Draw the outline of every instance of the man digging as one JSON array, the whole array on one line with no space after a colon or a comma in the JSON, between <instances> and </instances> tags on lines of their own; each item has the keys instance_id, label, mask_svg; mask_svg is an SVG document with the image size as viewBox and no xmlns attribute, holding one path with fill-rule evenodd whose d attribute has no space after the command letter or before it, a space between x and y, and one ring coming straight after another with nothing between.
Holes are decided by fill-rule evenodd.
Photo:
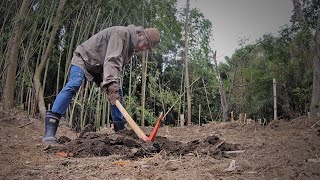
<instances>
[{"instance_id":1,"label":"man digging","mask_svg":"<svg viewBox=\"0 0 320 180\"><path fill-rule=\"evenodd\" d=\"M56 98L52 106L51 111L47 111L45 123L45 133L42 142L45 144L55 144L57 140L55 136L61 116L65 113L73 97L79 89L84 79L85 78L98 84L103 90L107 91L107 97L111 104L111 110L112 122L114 126L114 130L117 131L124 129L124 119L121 113L115 105L115 101L118 100L122 103L123 99L123 94L120 82L123 69L135 52L150 49L156 46L160 41L160 32L155 28L150 28L144 29L140 26L130 25L126 27L122 26L116 26L105 29L96 34L83 43L79 45L73 53L70 70L69 79L67 83L60 92Z\"/></svg>"}]
</instances>

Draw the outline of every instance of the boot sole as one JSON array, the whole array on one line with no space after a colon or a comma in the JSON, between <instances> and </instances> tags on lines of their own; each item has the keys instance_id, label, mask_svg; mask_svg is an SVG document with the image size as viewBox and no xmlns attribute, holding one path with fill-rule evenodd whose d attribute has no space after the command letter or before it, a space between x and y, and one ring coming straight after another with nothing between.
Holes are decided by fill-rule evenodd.
<instances>
[{"instance_id":1,"label":"boot sole","mask_svg":"<svg viewBox=\"0 0 320 180\"><path fill-rule=\"evenodd\" d=\"M56 138L54 137L46 137L42 139L42 143L45 144L56 144L57 142Z\"/></svg>"}]
</instances>

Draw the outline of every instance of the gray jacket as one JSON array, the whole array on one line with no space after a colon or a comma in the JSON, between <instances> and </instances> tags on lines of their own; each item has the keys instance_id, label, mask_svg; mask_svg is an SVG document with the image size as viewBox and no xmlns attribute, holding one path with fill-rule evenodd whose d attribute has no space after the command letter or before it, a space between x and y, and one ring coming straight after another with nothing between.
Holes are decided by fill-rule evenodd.
<instances>
[{"instance_id":1,"label":"gray jacket","mask_svg":"<svg viewBox=\"0 0 320 180\"><path fill-rule=\"evenodd\" d=\"M89 81L93 80L97 83L102 87L104 87L111 82L117 82L120 80L124 66L128 64L130 59L134 52L134 48L137 43L136 26L132 25L127 27L121 26L116 26L105 29L96 34L83 43L78 46L74 52L71 64L76 65L80 67L84 70L86 77Z\"/></svg>"}]
</instances>

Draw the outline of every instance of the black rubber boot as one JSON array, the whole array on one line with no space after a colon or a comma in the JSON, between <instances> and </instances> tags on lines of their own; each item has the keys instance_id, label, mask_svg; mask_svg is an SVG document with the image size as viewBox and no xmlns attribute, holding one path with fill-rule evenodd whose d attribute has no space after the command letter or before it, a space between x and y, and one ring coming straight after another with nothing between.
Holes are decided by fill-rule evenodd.
<instances>
[{"instance_id":1,"label":"black rubber boot","mask_svg":"<svg viewBox=\"0 0 320 180\"><path fill-rule=\"evenodd\" d=\"M125 127L123 122L113 122L114 126L114 130L117 132L123 130Z\"/></svg>"},{"instance_id":2,"label":"black rubber boot","mask_svg":"<svg viewBox=\"0 0 320 180\"><path fill-rule=\"evenodd\" d=\"M56 134L57 129L59 124L59 121L61 117L62 116L56 113L50 112L52 111L48 111L46 112L45 125L45 133L42 142L45 144L56 144L57 140L55 136Z\"/></svg>"}]
</instances>

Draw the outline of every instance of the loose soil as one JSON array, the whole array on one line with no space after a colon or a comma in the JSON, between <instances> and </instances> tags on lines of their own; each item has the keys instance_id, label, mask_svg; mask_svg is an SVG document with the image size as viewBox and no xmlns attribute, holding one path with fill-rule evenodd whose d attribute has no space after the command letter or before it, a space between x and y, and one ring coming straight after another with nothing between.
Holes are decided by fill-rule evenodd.
<instances>
[{"instance_id":1,"label":"loose soil","mask_svg":"<svg viewBox=\"0 0 320 180\"><path fill-rule=\"evenodd\" d=\"M236 122L213 122L202 126L178 127L161 127L154 142L147 143L140 141L130 129L116 134L109 127L98 132L89 132L80 137L78 133L72 132L63 119L57 132L61 144L50 146L41 145L44 125L42 121L29 117L21 111L15 110L8 112L0 110L0 179L320 179L320 124L316 124L320 119L309 119L302 117L289 121L279 120L271 122L268 126L263 126L256 123L246 124L240 124ZM143 132L150 133L153 128L144 128ZM234 151L239 153L229 153Z\"/></svg>"},{"instance_id":2,"label":"loose soil","mask_svg":"<svg viewBox=\"0 0 320 180\"><path fill-rule=\"evenodd\" d=\"M154 142L145 142L139 139L132 130L125 130L114 134L110 134L88 133L83 136L72 141L62 146L47 147L46 151L50 153L55 153L57 154L61 153L65 156L76 157L89 157L100 156L119 155L123 159L129 159L136 160L143 157L149 157L161 152L161 151L165 151L168 156L173 156L173 157L189 155L191 154L199 156L206 155L215 158L220 158L228 155L223 152L237 150L237 145L224 142L214 135L208 137L204 139L194 140L187 143L183 143L178 141L172 141L165 137L158 136ZM64 136L60 139L69 139ZM66 142L63 140L63 144Z\"/></svg>"}]
</instances>

